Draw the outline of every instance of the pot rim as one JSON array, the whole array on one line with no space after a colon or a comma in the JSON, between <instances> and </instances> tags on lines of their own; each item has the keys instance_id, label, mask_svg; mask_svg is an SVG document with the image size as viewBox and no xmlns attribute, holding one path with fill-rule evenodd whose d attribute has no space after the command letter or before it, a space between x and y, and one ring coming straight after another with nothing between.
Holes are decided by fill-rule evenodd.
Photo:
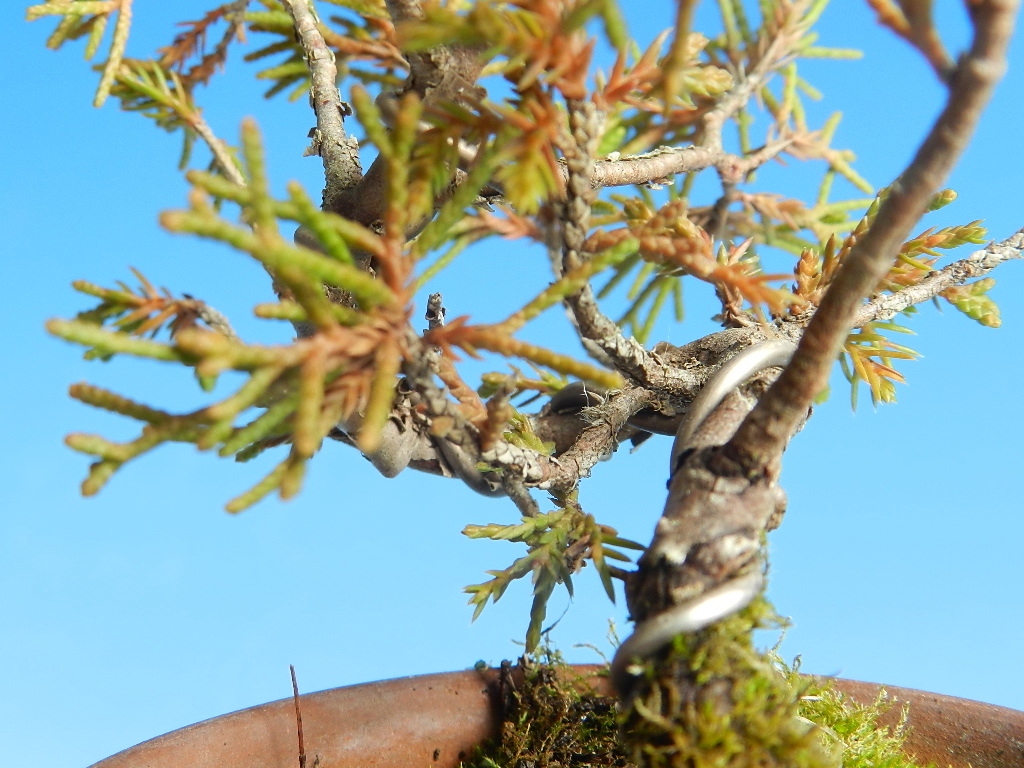
<instances>
[{"instance_id":1,"label":"pot rim","mask_svg":"<svg viewBox=\"0 0 1024 768\"><path fill-rule=\"evenodd\" d=\"M500 725L501 697L498 669L490 668L397 678L330 689L299 696L308 766L319 756L319 768L453 768L478 745L497 734ZM862 704L872 704L882 688L895 703L909 705L909 732L905 748L923 763L968 768L1019 768L1024 765L1024 712L976 701L900 687L832 678L835 689ZM208 719L145 741L94 764L91 768L291 768L299 763L293 698L287 698ZM586 681L598 693L610 696L611 688L603 665L571 665L572 674ZM893 707L879 718L880 725L896 725L902 706Z\"/></svg>"}]
</instances>

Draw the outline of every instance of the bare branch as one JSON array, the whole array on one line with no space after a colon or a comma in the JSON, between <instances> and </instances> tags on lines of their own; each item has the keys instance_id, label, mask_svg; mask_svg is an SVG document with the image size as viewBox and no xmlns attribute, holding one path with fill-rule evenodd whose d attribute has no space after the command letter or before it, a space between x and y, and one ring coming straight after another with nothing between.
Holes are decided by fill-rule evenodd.
<instances>
[{"instance_id":1,"label":"bare branch","mask_svg":"<svg viewBox=\"0 0 1024 768\"><path fill-rule=\"evenodd\" d=\"M189 117L189 124L209 147L218 165L228 180L241 186L246 186L245 179L223 141L217 136L198 110L195 110Z\"/></svg>"},{"instance_id":2,"label":"bare branch","mask_svg":"<svg viewBox=\"0 0 1024 768\"><path fill-rule=\"evenodd\" d=\"M408 20L416 20L423 17L423 12L421 4L419 0L386 0L387 9L395 23Z\"/></svg>"},{"instance_id":3,"label":"bare branch","mask_svg":"<svg viewBox=\"0 0 1024 768\"><path fill-rule=\"evenodd\" d=\"M946 50L931 18L931 2L900 2L900 8L893 4L892 0L867 0L868 4L875 10L880 24L887 27L918 49L927 60L941 81L947 84L955 71L955 63Z\"/></svg>"},{"instance_id":4,"label":"bare branch","mask_svg":"<svg viewBox=\"0 0 1024 768\"><path fill-rule=\"evenodd\" d=\"M778 139L746 156L740 156L725 151L722 133L726 122L748 103L753 93L763 85L785 52L785 35L774 38L770 47L752 71L740 77L737 82L702 119L702 137L700 143L682 148L660 147L654 151L631 157L596 161L591 174L591 181L594 187L616 186L642 184L667 178L677 174L716 168L724 181L739 181L746 175L778 155L792 143L792 139Z\"/></svg>"},{"instance_id":5,"label":"bare branch","mask_svg":"<svg viewBox=\"0 0 1024 768\"><path fill-rule=\"evenodd\" d=\"M601 122L605 119L593 102L574 101L569 103L569 134L565 138L566 200L557 206L560 231L552 247L559 250L552 260L557 276L577 267L584 256L583 247L588 231L595 186L592 180L594 168L593 158ZM602 362L634 376L649 366L649 354L637 341L624 337L619 327L602 312L598 305L591 286L587 283L576 293L566 298L565 302L584 346Z\"/></svg>"},{"instance_id":6,"label":"bare branch","mask_svg":"<svg viewBox=\"0 0 1024 768\"><path fill-rule=\"evenodd\" d=\"M305 768L306 764L306 758L304 738L298 688L294 665L289 665L292 685L297 733L298 753L298 768Z\"/></svg>"},{"instance_id":7,"label":"bare branch","mask_svg":"<svg viewBox=\"0 0 1024 768\"><path fill-rule=\"evenodd\" d=\"M865 298L873 292L892 264L893 258L962 153L995 86L1006 69L1006 54L1018 2L1014 0L990 0L970 5L976 33L971 48L959 64L952 79L947 104L909 167L891 187L873 225L852 249L805 331L792 362L747 418L726 447L726 454L746 471L757 473L777 461L812 401L825 387L833 364Z\"/></svg>"},{"instance_id":8,"label":"bare branch","mask_svg":"<svg viewBox=\"0 0 1024 768\"><path fill-rule=\"evenodd\" d=\"M619 327L600 310L592 289L588 283L577 293L566 299L579 334L587 349L596 348L604 358L603 362L611 363L616 369L636 380L641 381L647 378L646 372L654 366L646 349L633 338L626 338Z\"/></svg>"},{"instance_id":9,"label":"bare branch","mask_svg":"<svg viewBox=\"0 0 1024 768\"><path fill-rule=\"evenodd\" d=\"M484 92L475 84L483 65L477 50L452 46L439 46L423 53L404 53L410 67L410 74L403 91L413 90L421 96L425 107L445 102L463 103L470 97L477 97ZM382 217L387 204L385 197L386 162L382 156L378 156L358 183L325 202L325 209L333 211L366 225L371 225ZM419 18L422 14L418 0L389 0L387 6L395 23Z\"/></svg>"},{"instance_id":10,"label":"bare branch","mask_svg":"<svg viewBox=\"0 0 1024 768\"><path fill-rule=\"evenodd\" d=\"M994 242L964 259L952 263L941 269L930 274L919 283L894 293L879 296L860 308L856 315L853 326L858 327L870 322L887 320L907 308L930 300L949 288L983 276L1008 260L1024 258L1024 228L1000 243Z\"/></svg>"},{"instance_id":11,"label":"bare branch","mask_svg":"<svg viewBox=\"0 0 1024 768\"><path fill-rule=\"evenodd\" d=\"M502 478L502 488L516 506L523 517L535 517L540 514L540 507L521 478L506 472Z\"/></svg>"},{"instance_id":12,"label":"bare branch","mask_svg":"<svg viewBox=\"0 0 1024 768\"><path fill-rule=\"evenodd\" d=\"M591 418L581 421L581 415L542 411L534 420L535 432L544 440L553 440L559 447L556 458L537 458L532 452L528 483L543 488L567 489L590 473L596 463L616 450L624 428L631 425L660 434L676 434L681 419L688 417L693 407L691 403L723 360L766 339L765 328L758 326L717 332L680 348L661 342L653 351L635 359L635 366L631 369L643 383L642 388L631 388L608 403L603 397L583 412ZM993 244L934 273L919 284L890 295L880 297L859 309L854 326L888 318L909 306L929 300L947 288L984 275L1006 260L1024 257L1024 229L1002 242ZM715 418L728 414L731 420L716 432L721 436L716 442L724 442L749 410L749 406L737 416L735 410L723 407ZM805 318L783 321L776 329L783 338L797 340L808 322ZM527 465L527 452L514 452L499 457L492 455L488 458L501 466ZM615 351L620 362L632 347L626 346Z\"/></svg>"},{"instance_id":13,"label":"bare branch","mask_svg":"<svg viewBox=\"0 0 1024 768\"><path fill-rule=\"evenodd\" d=\"M595 188L631 185L640 185L661 180L678 174L704 170L714 167L729 177L739 179L774 158L791 145L792 139L779 139L745 156L736 155L704 143L680 148L664 146L647 153L623 158L597 160L590 178ZM563 171L564 176L568 176L567 171Z\"/></svg>"},{"instance_id":14,"label":"bare branch","mask_svg":"<svg viewBox=\"0 0 1024 768\"><path fill-rule=\"evenodd\" d=\"M572 489L582 477L587 477L598 462L612 454L618 446L618 435L634 414L657 404L657 399L653 392L639 388L629 388L609 398L601 405L592 409L592 425L583 430L575 444L556 459L552 457L542 457L543 480L536 485L541 488L561 492Z\"/></svg>"},{"instance_id":15,"label":"bare branch","mask_svg":"<svg viewBox=\"0 0 1024 768\"><path fill-rule=\"evenodd\" d=\"M239 337L231 325L229 320L222 312L199 300L192 299L196 305L196 311L198 316L208 327L233 341L240 341ZM187 294L186 299L190 298Z\"/></svg>"},{"instance_id":16,"label":"bare branch","mask_svg":"<svg viewBox=\"0 0 1024 768\"><path fill-rule=\"evenodd\" d=\"M334 210L333 204L341 192L354 186L362 176L357 142L346 134L343 119L349 109L342 101L336 84L337 76L334 53L327 45L318 27L318 20L308 0L282 0L293 19L294 25L305 54L311 77L311 102L317 118L317 124L313 145L323 161L325 175L324 206L325 210Z\"/></svg>"}]
</instances>

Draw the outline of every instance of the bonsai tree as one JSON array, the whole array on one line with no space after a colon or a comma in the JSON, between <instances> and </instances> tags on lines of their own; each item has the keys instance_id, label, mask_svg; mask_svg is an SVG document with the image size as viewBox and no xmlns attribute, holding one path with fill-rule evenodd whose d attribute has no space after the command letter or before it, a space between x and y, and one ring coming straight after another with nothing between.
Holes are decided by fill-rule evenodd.
<instances>
[{"instance_id":1,"label":"bonsai tree","mask_svg":"<svg viewBox=\"0 0 1024 768\"><path fill-rule=\"evenodd\" d=\"M227 502L238 513L272 493L291 499L326 440L346 444L385 477L423 471L515 505L507 521L465 527L467 536L522 543L522 556L467 590L476 615L520 578L530 582L533 598L523 637L528 652L540 644L552 595L589 564L612 599L620 580L632 620L610 669L625 709L627 747L638 765L699 764L702 753L828 764L813 734L794 720L798 696L751 647L751 632L772 619L765 601L766 535L784 521L783 453L828 391L837 358L854 394L864 389L874 404L891 402L916 353L901 341L918 304L949 304L981 324L999 325L989 272L1021 254L1022 234L998 233L990 244L980 222L943 222L936 212L956 197L944 186L1004 68L1016 2L967 2L972 38L963 56L949 54L925 3L872 1L879 20L919 52L946 92L942 110L912 161L877 191L854 170L850 151L832 145L838 119L811 123L803 102L818 91L800 75L803 59L853 54L817 45L814 28L825 2L719 3L721 32L695 30L692 3L678 2L672 28L652 41L634 42L618 7L612 2L335 2L263 0L217 5L148 58L127 58L131 2L49 2L29 8L29 18L59 16L51 45L84 38L91 57L113 27L94 102L117 101L183 138L187 204L160 216L166 230L224 244L261 264L272 292L254 313L294 326L294 341L273 345L235 333L230 318L190 293L158 290L141 271L114 287L75 282L95 302L73 319L50 321L49 332L85 347L90 358L133 356L188 367L209 398L201 408L178 412L88 383L71 386L72 398L136 421L137 434L124 442L75 432L66 443L93 460L81 490L91 496L140 456L174 441L242 461L273 451L281 458L257 484ZM322 199L295 182L276 195L258 120L244 120L236 144L201 112L204 89L241 50L248 59L267 62L268 97L286 93L312 107L308 154L323 160ZM632 542L588 512L583 481L622 446L640 447L654 434L672 442L670 466L642 482L669 483L664 509L651 542ZM502 298L511 284L538 286L513 312L471 316L445 303L445 278L459 261L499 238L515 256L493 266L492 289ZM722 330L677 344L658 339L669 311L681 318L684 284L708 283ZM816 186L796 194L763 187L757 176L781 160L819 168ZM573 340L534 331L562 307ZM952 261L943 252L967 244L984 247Z\"/></svg>"}]
</instances>

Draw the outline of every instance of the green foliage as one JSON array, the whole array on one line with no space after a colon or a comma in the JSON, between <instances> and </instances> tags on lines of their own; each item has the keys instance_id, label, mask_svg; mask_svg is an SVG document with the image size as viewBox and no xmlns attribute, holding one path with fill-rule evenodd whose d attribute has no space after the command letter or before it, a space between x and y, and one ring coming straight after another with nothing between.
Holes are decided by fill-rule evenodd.
<instances>
[{"instance_id":1,"label":"green foliage","mask_svg":"<svg viewBox=\"0 0 1024 768\"><path fill-rule=\"evenodd\" d=\"M203 391L212 392L221 373L236 370L242 383L230 394L190 413L174 414L97 387L75 385L72 397L142 423L137 438L120 444L95 435L70 435L68 445L96 459L82 490L94 494L124 463L166 442L186 442L242 461L282 445L289 453L262 481L228 505L237 512L275 490L287 499L299 490L307 462L337 425L357 424L345 438L369 455L379 447L402 373L430 358L423 378L447 388L459 417L431 412L422 401L412 410L429 440L446 439L449 422L463 429L479 458L495 440L554 466L558 456L508 400L521 392L552 394L572 376L615 391L627 384L620 370L514 336L543 312L580 295L601 277L600 301L614 306L620 328L647 344L665 309L684 319L684 280L708 282L720 298L725 325L805 320L820 303L847 255L873 224L885 189L871 202L872 186L854 170L852 151L831 146L841 115L810 125L805 104L822 96L800 71L805 58L852 58L854 52L821 46L812 28L827 3L761 1L756 17L741 0L719 0L721 32L707 35L688 29L687 3L679 3L678 25L640 49L630 38L614 0L518 0L514 2L424 2L424 17L393 24L383 0L325 0L335 14L316 25L337 62L346 132L379 157L362 178L380 181L363 200L355 193L337 208L351 217L325 212L298 183L275 197L255 122L245 122L238 150L224 144L204 122L197 94L225 66L231 52L255 39L243 58L266 66L256 76L270 84L266 94L301 98L310 88L309 62L282 1L224 2L194 21L149 59L124 59L132 0L50 2L30 7L27 17L60 16L50 47L86 37L86 58L95 56L111 18L117 21L95 101L114 95L122 107L184 136L183 168L196 141L204 141L215 158L210 171L188 170L188 208L162 214L165 229L222 243L258 261L269 274L279 301L256 305L257 316L297 323L302 337L287 345L265 346L241 340L204 302L155 289L137 272L141 287L74 285L99 303L70 321L51 320L49 331L85 347L87 358L142 357L190 369ZM526 644L536 648L551 593L591 560L611 598L614 570L605 559L627 560L620 548L639 548L581 510L574 492L555 499L556 510L512 525L467 526L466 535L525 544L527 553L468 591L477 614L518 578L531 577L534 596ZM409 319L419 292L473 247L493 236L548 252L553 268L549 281L513 313L476 323L464 315L421 335ZM894 401L900 362L917 356L890 336L911 333L902 323L871 322L849 334L841 359L855 398L864 381L874 403ZM947 250L983 240L986 231L976 222L925 231L905 243L877 295L883 298L923 283ZM788 197L755 187L757 169L772 159L818 162L822 181L806 198ZM626 167L668 154L692 158L676 179L627 176L626 189L587 196L597 169ZM976 321L995 327L1000 321L988 279L945 290L941 296ZM480 53L487 65L445 99L440 46L462 45ZM792 729L794 704L777 689L761 690L762 668L750 661L750 696L766 707L782 701L772 723L798 745L808 734ZM508 361L513 374L486 376L478 394L460 378L457 351L474 357L487 350ZM709 719L699 736L721 746L728 734ZM698 199L700 175L714 174L717 198ZM777 275L765 267L782 257L793 261ZM856 190L852 198L836 193L837 178ZM418 65L416 88L404 88L405 76ZM947 190L932 201L937 210L955 197ZM528 380L515 366L524 361L538 373ZM494 291L503 291L504 275L495 274ZM610 46L604 70L594 62Z\"/></svg>"},{"instance_id":2,"label":"green foliage","mask_svg":"<svg viewBox=\"0 0 1024 768\"><path fill-rule=\"evenodd\" d=\"M845 697L832 687L828 679L814 679L801 698L800 716L812 722L822 730L827 738L842 747L842 768L916 768L919 764L903 749L908 731L907 721L908 709L904 705L896 725L892 727L880 724L880 718L894 707L896 703L881 689L873 704L862 704ZM796 669L787 672L791 679L796 677Z\"/></svg>"},{"instance_id":3,"label":"green foliage","mask_svg":"<svg viewBox=\"0 0 1024 768\"><path fill-rule=\"evenodd\" d=\"M102 106L111 90L125 54L132 18L132 0L48 0L43 4L29 7L25 13L29 22L45 16L63 16L47 42L48 48L59 49L65 42L88 36L85 52L86 59L91 59L97 51L111 16L117 16L107 61L101 66L101 78L93 102L94 106Z\"/></svg>"},{"instance_id":4,"label":"green foliage","mask_svg":"<svg viewBox=\"0 0 1024 768\"><path fill-rule=\"evenodd\" d=\"M153 120L157 126L172 133L181 129L183 136L183 147L178 168L187 168L198 133L196 127L200 119L200 111L195 104L191 91L178 73L165 70L159 62L126 60L122 64L109 93L119 99L123 110L129 112L137 112Z\"/></svg>"},{"instance_id":5,"label":"green foliage","mask_svg":"<svg viewBox=\"0 0 1024 768\"><path fill-rule=\"evenodd\" d=\"M781 93L774 92L775 83L766 83L758 92L776 132L802 144L797 157L823 160L827 164L816 202L812 205L771 194L748 193L738 196L739 210L718 203L714 206L689 205L689 219L708 230L726 233L722 240L751 240L743 258L750 275L762 275L761 248L780 249L798 255L807 247L819 248L832 236L846 236L858 221L850 215L863 209L869 201L864 199L829 201L835 176L842 176L864 193L872 193L874 189L851 168L852 152L830 148L830 143L841 116L834 114L819 131L810 131L801 98L820 99L820 93L797 74L798 58L856 58L858 52L813 46L816 36L808 31L826 4L814 2L799 15L780 22L783 17L766 13L759 26L752 25L741 2L719 1L724 33L712 41L694 33L686 50L690 68L677 73L683 109L659 125L656 112L631 112L626 107L637 103L633 93L608 115L603 151L619 155L644 151L658 144L687 144L699 137L702 100L719 96L732 82L715 80L739 60L750 71L764 65L764 53L770 41L783 31L797 38L791 48L793 58L781 69ZM657 268L638 257L620 262L599 295L608 297L617 286L629 284L626 309L619 318L620 324L642 342L647 340L662 310L671 306L677 322L685 317L681 276L665 267ZM628 84L645 92L657 92L660 69L654 66L653 51L663 43L659 39L630 69L622 58L611 75L598 77L607 93L616 93ZM599 203L597 223L624 222L631 204L626 196L612 194L606 204ZM758 142L749 134L755 119L744 107L734 117L740 148L746 153ZM683 176L667 190L669 199L688 201L699 171ZM650 191L660 187L638 188L639 204L653 211L659 207ZM756 300L745 309L757 318Z\"/></svg>"},{"instance_id":6,"label":"green foliage","mask_svg":"<svg viewBox=\"0 0 1024 768\"><path fill-rule=\"evenodd\" d=\"M668 657L641 680L624 716L623 730L635 764L674 768L752 765L785 765L797 768L819 768L838 765L837 755L820 739L816 731L798 719L801 692L793 688L774 662L752 647L752 630L775 624L774 612L760 599L746 609L698 633L678 637ZM707 690L707 701L694 701L698 690Z\"/></svg>"},{"instance_id":7,"label":"green foliage","mask_svg":"<svg viewBox=\"0 0 1024 768\"><path fill-rule=\"evenodd\" d=\"M228 509L238 512L276 489L286 498L298 492L305 465L335 423L362 398L392 391L396 350L389 328L405 318L389 288L352 265L351 249L380 250L380 237L346 219L320 211L297 185L291 185L289 200L276 200L270 195L258 133L251 122L244 127L242 142L246 185L234 184L218 176L200 172L189 174L194 186L190 210L166 212L161 221L171 231L195 234L232 245L263 264L290 298L281 304L281 312L265 309L265 316L283 315L312 323L326 336L281 347L245 344L223 327L203 330L197 322L210 316L201 302L158 293L146 280L138 292L121 283L116 291L81 282L75 288L102 300L98 306L69 321L50 321L50 332L87 347L87 357L107 358L120 354L176 362L192 368L204 390L226 369L244 372L248 379L230 397L190 413L174 415L144 406L120 395L87 385L73 386L71 395L87 403L146 423L138 439L118 444L94 435L70 435L68 446L98 458L83 486L83 493L94 494L126 462L168 441L191 442L201 449L246 458L286 436L291 438L291 454L252 490L229 503ZM326 254L288 243L278 231L278 219L294 221L321 235ZM231 224L212 208L208 194L239 204L245 225ZM331 303L322 291L324 282L347 292L357 305L352 308ZM172 338L166 342L137 338L142 334L155 335L167 326ZM239 426L235 421L255 405L266 409ZM367 418L368 429L379 429L380 422ZM348 379L346 388L336 386L343 372ZM371 445L375 435L368 433L362 438Z\"/></svg>"},{"instance_id":8,"label":"green foliage","mask_svg":"<svg viewBox=\"0 0 1024 768\"><path fill-rule=\"evenodd\" d=\"M895 369L896 361L914 359L920 356L913 349L892 341L886 333L914 334L912 330L902 324L891 322L872 322L853 330L845 342L840 359L843 373L851 384L851 403L856 409L860 382L867 384L873 405L896 402L896 383L905 383L904 377ZM883 297L918 285L935 271L942 250L949 250L969 244L985 243L986 231L977 220L967 224L927 230L902 244L894 264L873 298ZM813 305L818 303L847 255L872 224L887 190L882 190L868 208L863 218L841 242L832 236L819 248L805 248L794 271L796 295ZM951 288L939 294L971 317L986 325L998 327L998 309L987 293L995 281L982 280L970 285ZM938 210L956 199L955 192L947 189L935 194L928 211ZM915 313L913 306L904 311L908 317ZM794 311L803 311L803 307L796 305Z\"/></svg>"},{"instance_id":9,"label":"green foliage","mask_svg":"<svg viewBox=\"0 0 1024 768\"><path fill-rule=\"evenodd\" d=\"M285 60L264 69L257 74L257 78L271 81L272 85L264 94L265 98L270 98L290 88L289 100L295 101L308 91L310 84L309 71L303 60L302 50L296 38L291 17L280 3L273 0L260 0L260 4L264 7L264 11L251 11L246 14L251 32L273 35L280 39L244 56L246 61L257 61L273 55L286 54Z\"/></svg>"},{"instance_id":10,"label":"green foliage","mask_svg":"<svg viewBox=\"0 0 1024 768\"><path fill-rule=\"evenodd\" d=\"M621 732L630 746L632 764L695 768L729 766L772 765L842 768L915 768L915 762L903 752L906 713L895 728L883 727L877 719L892 706L881 694L874 704L865 706L845 699L831 688L829 681L798 675L798 666L786 667L774 652L762 653L753 646L752 629L778 627L780 621L769 603L761 598L742 611L696 634L678 637L667 661L649 673L620 719Z\"/></svg>"},{"instance_id":11,"label":"green foliage","mask_svg":"<svg viewBox=\"0 0 1024 768\"><path fill-rule=\"evenodd\" d=\"M474 619L478 617L489 600L496 602L514 580L531 576L534 596L526 639L527 651L537 649L549 599L558 584L564 584L569 594L573 594L572 576L589 561L594 564L609 599L614 600L613 575L606 558L627 562L631 561L620 549L643 550L642 545L620 537L612 527L598 524L592 515L584 512L574 498L552 499L558 506L554 511L522 519L520 524L467 525L462 532L471 538L483 538L524 543L528 548L527 554L517 559L506 569L487 571L493 577L485 583L468 586L465 591L471 595L470 604L474 606Z\"/></svg>"},{"instance_id":12,"label":"green foliage","mask_svg":"<svg viewBox=\"0 0 1024 768\"><path fill-rule=\"evenodd\" d=\"M381 250L380 239L371 232L345 219L321 212L310 205L308 196L297 184L290 187L291 199L286 203L274 200L270 195L259 136L254 123L248 121L243 128L243 151L247 173L246 186L236 185L197 172L189 176L194 184L189 210L164 212L160 223L173 232L193 234L223 242L250 255L265 266L281 283L294 292L308 319L328 325L333 322L334 313L322 291L322 284L337 286L347 291L364 307L395 304L396 298L387 286L352 265L351 247L366 247L372 251ZM279 230L279 218L304 224L328 237L328 252L324 254L287 242ZM234 225L216 213L205 193L211 192L240 204L247 226Z\"/></svg>"},{"instance_id":13,"label":"green foliage","mask_svg":"<svg viewBox=\"0 0 1024 768\"><path fill-rule=\"evenodd\" d=\"M502 434L503 438L510 444L517 447L528 449L540 455L549 456L554 453L554 443L541 441L533 429L531 421L526 415L517 412L509 417L507 425L509 429Z\"/></svg>"},{"instance_id":14,"label":"green foliage","mask_svg":"<svg viewBox=\"0 0 1024 768\"><path fill-rule=\"evenodd\" d=\"M618 49L628 44L626 26L618 5L610 0L585 0L560 4L548 2L520 3L505 2L462 4L458 3L426 3L424 20L404 24L402 31L404 49L412 51L425 51L442 44L459 44L483 49L488 59L503 58L503 71L519 71L530 65L533 69L520 84L532 83L537 76L544 78L548 67L529 58L526 50L535 50L539 34L547 32L560 36L569 36L582 31L591 20L599 17L606 39L613 48ZM552 55L555 51L541 51L545 58Z\"/></svg>"},{"instance_id":15,"label":"green foliage","mask_svg":"<svg viewBox=\"0 0 1024 768\"><path fill-rule=\"evenodd\" d=\"M118 76L113 94L121 99L121 109L131 112L139 112L154 121L157 126L171 132L180 128L190 126L190 116L197 112L192 96L177 73L165 71L157 61L129 61L124 62L124 69Z\"/></svg>"},{"instance_id":16,"label":"green foliage","mask_svg":"<svg viewBox=\"0 0 1024 768\"><path fill-rule=\"evenodd\" d=\"M956 286L943 291L941 296L962 312L972 319L987 327L996 328L1000 327L1001 323L999 308L988 293L994 286L996 281L992 278L986 278L961 286Z\"/></svg>"},{"instance_id":17,"label":"green foliage","mask_svg":"<svg viewBox=\"0 0 1024 768\"><path fill-rule=\"evenodd\" d=\"M553 394L563 388L569 383L566 378L556 376L533 365L538 378L532 379L524 376L518 368L511 366L512 374L492 373L486 373L481 376L481 384L477 391L481 397L489 398L501 390L511 391L517 394L529 392L549 394ZM529 400L535 400L536 395Z\"/></svg>"},{"instance_id":18,"label":"green foliage","mask_svg":"<svg viewBox=\"0 0 1024 768\"><path fill-rule=\"evenodd\" d=\"M873 404L877 406L880 402L891 403L896 401L895 383L905 383L904 377L893 368L895 360L916 359L920 354L905 346L896 344L883 335L883 331L912 334L911 330L895 323L874 322L854 330L847 338L840 361L845 375L852 385L851 390L852 406L856 408L860 381L866 383L869 389Z\"/></svg>"}]
</instances>

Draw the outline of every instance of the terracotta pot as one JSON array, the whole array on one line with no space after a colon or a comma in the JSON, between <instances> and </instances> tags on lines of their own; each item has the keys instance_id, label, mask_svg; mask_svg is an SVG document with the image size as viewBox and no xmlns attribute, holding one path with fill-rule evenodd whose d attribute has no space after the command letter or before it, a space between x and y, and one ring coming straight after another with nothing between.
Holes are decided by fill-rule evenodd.
<instances>
[{"instance_id":1,"label":"terracotta pot","mask_svg":"<svg viewBox=\"0 0 1024 768\"><path fill-rule=\"evenodd\" d=\"M496 732L499 708L497 670L480 670L418 676L333 689L301 696L300 702L308 767L319 757L319 768L456 768L462 755ZM95 764L92 768L293 768L299 765L293 700L284 699L200 722L145 742ZM1024 764L1024 712L923 691L885 686L896 702L909 704L911 732L906 746L922 763L967 768L1021 768ZM859 702L873 703L880 685L836 679L836 688ZM598 667L590 665L575 667L600 692L608 691L607 680L597 675ZM894 723L898 714L896 706L881 719L886 726Z\"/></svg>"}]
</instances>

